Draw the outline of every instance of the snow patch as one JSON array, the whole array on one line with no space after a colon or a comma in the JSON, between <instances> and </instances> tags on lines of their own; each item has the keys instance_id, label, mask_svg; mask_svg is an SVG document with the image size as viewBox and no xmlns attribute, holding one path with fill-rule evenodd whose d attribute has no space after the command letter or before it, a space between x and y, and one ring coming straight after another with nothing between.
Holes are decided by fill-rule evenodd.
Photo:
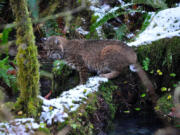
<instances>
[{"instance_id":1,"label":"snow patch","mask_svg":"<svg viewBox=\"0 0 180 135\"><path fill-rule=\"evenodd\" d=\"M148 27L147 27L145 31L144 31L140 34L139 35L134 42L128 43L129 46L138 46L144 44L148 44L154 41L164 38L170 38L176 36L180 36L180 7L175 7L177 8L171 8L164 10L163 10L159 12L153 17L151 22Z\"/></svg>"},{"instance_id":2,"label":"snow patch","mask_svg":"<svg viewBox=\"0 0 180 135\"><path fill-rule=\"evenodd\" d=\"M37 123L35 121L33 118L21 118L23 119L18 119L12 120L8 122L4 122L0 123L0 134L3 135L29 135L34 134L34 130L40 128L38 127L43 127L45 126L41 126Z\"/></svg>"},{"instance_id":3,"label":"snow patch","mask_svg":"<svg viewBox=\"0 0 180 135\"><path fill-rule=\"evenodd\" d=\"M106 4L102 4L104 5L99 6L97 0L95 3L95 0L89 2L91 2L90 10L93 11L95 16L98 16L97 21L96 19L97 22L103 18L107 13L111 13L117 10L119 7L116 7L112 8L108 5ZM96 28L96 30L100 39L103 39L102 26L100 26Z\"/></svg>"},{"instance_id":4,"label":"snow patch","mask_svg":"<svg viewBox=\"0 0 180 135\"><path fill-rule=\"evenodd\" d=\"M98 88L101 82L107 82L108 80L107 78L97 77L90 77L85 85L79 85L72 89L71 89L68 91L63 92L60 97L54 99L48 100L40 96L38 97L43 100L43 110L41 114L40 119L41 122L45 122L49 125L50 125L54 122L63 122L66 120L64 119L68 117L68 114L64 112L64 109L69 110L69 112L72 112L76 110L81 105L79 104L86 102L82 99L87 99L87 95L90 93L92 93L98 90Z\"/></svg>"},{"instance_id":5,"label":"snow patch","mask_svg":"<svg viewBox=\"0 0 180 135\"><path fill-rule=\"evenodd\" d=\"M53 122L64 122L68 115L64 110L66 109L70 112L76 111L80 105L81 103L85 103L85 99L87 99L87 95L94 92L98 90L99 85L103 82L107 82L108 80L107 78L97 77L90 77L85 85L79 85L74 88L64 92L57 98L49 100L46 99L41 96L38 97L43 100L42 111L40 117L40 124L35 122L36 121L32 118L28 118L16 119L8 122L4 122L0 123L0 134L3 135L8 135L6 134L13 135L18 135L16 134L23 135L29 135L34 134L34 131L40 127L44 128L45 124L43 123L47 123L47 125L52 125Z\"/></svg>"},{"instance_id":6,"label":"snow patch","mask_svg":"<svg viewBox=\"0 0 180 135\"><path fill-rule=\"evenodd\" d=\"M87 35L89 32L84 30L82 27L80 27L76 29L76 31L83 35Z\"/></svg>"},{"instance_id":7,"label":"snow patch","mask_svg":"<svg viewBox=\"0 0 180 135\"><path fill-rule=\"evenodd\" d=\"M125 2L122 0L118 0L122 7L123 6L125 5Z\"/></svg>"}]
</instances>

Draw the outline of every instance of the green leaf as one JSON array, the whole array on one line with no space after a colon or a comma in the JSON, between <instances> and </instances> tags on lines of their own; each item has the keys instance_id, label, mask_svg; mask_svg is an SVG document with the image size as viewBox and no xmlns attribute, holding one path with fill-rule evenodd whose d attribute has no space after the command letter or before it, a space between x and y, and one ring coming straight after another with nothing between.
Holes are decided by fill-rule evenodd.
<instances>
[{"instance_id":1,"label":"green leaf","mask_svg":"<svg viewBox=\"0 0 180 135\"><path fill-rule=\"evenodd\" d=\"M131 111L128 110L124 111L124 113L129 114L130 112Z\"/></svg>"},{"instance_id":2,"label":"green leaf","mask_svg":"<svg viewBox=\"0 0 180 135\"><path fill-rule=\"evenodd\" d=\"M113 12L111 11L106 14L103 18L97 21L90 26L90 34L88 34L89 37L91 33L92 34L96 29L97 28L100 26L101 26L111 19L114 18L115 18L121 15L130 13L131 12L141 12L137 10L131 10L125 11L125 8L124 10L125 7L121 8L123 7L120 7L118 8L114 11ZM97 19L97 17L94 19L93 20Z\"/></svg>"},{"instance_id":3,"label":"green leaf","mask_svg":"<svg viewBox=\"0 0 180 135\"><path fill-rule=\"evenodd\" d=\"M153 74L154 72L154 70L151 70L150 73Z\"/></svg>"},{"instance_id":4,"label":"green leaf","mask_svg":"<svg viewBox=\"0 0 180 135\"><path fill-rule=\"evenodd\" d=\"M125 36L125 32L126 33L128 29L126 25L124 23L123 25L116 30L115 29L116 35L116 39L119 40L123 40L121 39Z\"/></svg>"},{"instance_id":5,"label":"green leaf","mask_svg":"<svg viewBox=\"0 0 180 135\"><path fill-rule=\"evenodd\" d=\"M14 68L9 65L9 57L8 56L4 58L5 59L0 60L0 79L1 77L3 81L10 87L12 87L13 90L16 90L17 89L16 84L16 77L12 75L7 74L8 70L13 70Z\"/></svg>"},{"instance_id":6,"label":"green leaf","mask_svg":"<svg viewBox=\"0 0 180 135\"><path fill-rule=\"evenodd\" d=\"M171 73L170 76L172 77L176 77L176 74L175 73Z\"/></svg>"},{"instance_id":7,"label":"green leaf","mask_svg":"<svg viewBox=\"0 0 180 135\"><path fill-rule=\"evenodd\" d=\"M146 72L147 71L149 70L149 66L150 60L147 56L143 61L143 68Z\"/></svg>"},{"instance_id":8,"label":"green leaf","mask_svg":"<svg viewBox=\"0 0 180 135\"><path fill-rule=\"evenodd\" d=\"M180 125L175 125L176 128L180 128Z\"/></svg>"},{"instance_id":9,"label":"green leaf","mask_svg":"<svg viewBox=\"0 0 180 135\"><path fill-rule=\"evenodd\" d=\"M163 92L167 91L167 88L166 87L162 87L161 90Z\"/></svg>"},{"instance_id":10,"label":"green leaf","mask_svg":"<svg viewBox=\"0 0 180 135\"><path fill-rule=\"evenodd\" d=\"M140 111L142 109L140 108L135 108L136 111Z\"/></svg>"},{"instance_id":11,"label":"green leaf","mask_svg":"<svg viewBox=\"0 0 180 135\"><path fill-rule=\"evenodd\" d=\"M0 78L2 78L5 83L10 87L10 81L8 77L7 72L4 70L0 70Z\"/></svg>"},{"instance_id":12,"label":"green leaf","mask_svg":"<svg viewBox=\"0 0 180 135\"><path fill-rule=\"evenodd\" d=\"M177 84L173 84L173 87L177 87Z\"/></svg>"},{"instance_id":13,"label":"green leaf","mask_svg":"<svg viewBox=\"0 0 180 135\"><path fill-rule=\"evenodd\" d=\"M87 91L87 89L84 89L83 92L84 95Z\"/></svg>"},{"instance_id":14,"label":"green leaf","mask_svg":"<svg viewBox=\"0 0 180 135\"><path fill-rule=\"evenodd\" d=\"M140 97L144 98L146 95L146 93L143 93L143 95L142 93Z\"/></svg>"},{"instance_id":15,"label":"green leaf","mask_svg":"<svg viewBox=\"0 0 180 135\"><path fill-rule=\"evenodd\" d=\"M41 128L46 127L46 123L40 123L40 127L43 127Z\"/></svg>"},{"instance_id":16,"label":"green leaf","mask_svg":"<svg viewBox=\"0 0 180 135\"><path fill-rule=\"evenodd\" d=\"M71 124L71 126L74 130L75 129L77 128L77 124Z\"/></svg>"},{"instance_id":17,"label":"green leaf","mask_svg":"<svg viewBox=\"0 0 180 135\"><path fill-rule=\"evenodd\" d=\"M2 36L2 40L1 44L6 44L8 41L9 34L12 30L12 28L7 28L3 30Z\"/></svg>"}]
</instances>

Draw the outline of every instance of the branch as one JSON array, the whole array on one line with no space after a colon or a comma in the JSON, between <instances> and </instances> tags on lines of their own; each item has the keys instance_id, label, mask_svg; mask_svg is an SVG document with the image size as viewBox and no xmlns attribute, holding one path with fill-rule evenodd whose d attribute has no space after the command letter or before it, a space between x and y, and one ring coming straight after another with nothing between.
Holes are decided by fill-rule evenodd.
<instances>
[{"instance_id":1,"label":"branch","mask_svg":"<svg viewBox=\"0 0 180 135\"><path fill-rule=\"evenodd\" d=\"M71 14L72 14L76 13L80 11L86 7L86 3L85 0L82 0L81 2L81 6L78 7L72 10L58 13L54 15L51 15L41 18L37 20L32 20L32 22L33 24L40 23L44 22L51 19L55 19L59 17L66 17L70 15ZM3 24L0 26L0 30L1 29L13 28L23 24L25 22L23 21L22 21L18 23Z\"/></svg>"}]
</instances>

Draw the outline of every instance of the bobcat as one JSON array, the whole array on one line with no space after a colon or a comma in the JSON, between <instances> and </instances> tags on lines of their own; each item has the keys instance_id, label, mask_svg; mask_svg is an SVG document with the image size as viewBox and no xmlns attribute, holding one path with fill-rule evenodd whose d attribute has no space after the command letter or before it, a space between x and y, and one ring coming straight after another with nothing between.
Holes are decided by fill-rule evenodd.
<instances>
[{"instance_id":1,"label":"bobcat","mask_svg":"<svg viewBox=\"0 0 180 135\"><path fill-rule=\"evenodd\" d=\"M44 49L47 51L47 55L49 58L56 59L62 59L66 61L68 65L69 65L79 71L80 79L80 83L85 83L87 79L87 75L88 71L91 72L96 72L99 76L104 77L110 79L117 77L125 67L127 67L132 64L133 64L138 71L137 72L143 83L149 90L149 93L153 95L154 94L153 90L153 86L152 84L147 77L145 73L137 62L137 56L133 49L129 47L124 43L117 40L68 40L65 38L58 36L51 36L45 41L45 45Z\"/></svg>"},{"instance_id":2,"label":"bobcat","mask_svg":"<svg viewBox=\"0 0 180 135\"><path fill-rule=\"evenodd\" d=\"M67 63L69 65L74 68L78 70L80 75L80 79L81 83L85 83L87 78L86 74L88 71L93 72L95 72L100 76L110 79L117 77L123 69L123 68L136 63L137 59L136 53L133 50L133 49L127 46L123 43L119 41L111 40L68 40L62 37L56 36L51 36L53 37L49 37L45 43L45 50L47 50L47 55L49 58L56 59L64 59Z\"/></svg>"}]
</instances>

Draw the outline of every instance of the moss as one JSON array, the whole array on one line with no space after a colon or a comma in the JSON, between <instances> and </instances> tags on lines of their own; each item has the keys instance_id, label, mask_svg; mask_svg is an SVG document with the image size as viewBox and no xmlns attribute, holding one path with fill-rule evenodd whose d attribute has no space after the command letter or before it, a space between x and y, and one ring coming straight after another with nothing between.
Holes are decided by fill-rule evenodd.
<instances>
[{"instance_id":1,"label":"moss","mask_svg":"<svg viewBox=\"0 0 180 135\"><path fill-rule=\"evenodd\" d=\"M67 120L62 123L58 123L57 126L57 130L60 131L66 126L69 124L69 121Z\"/></svg>"},{"instance_id":2,"label":"moss","mask_svg":"<svg viewBox=\"0 0 180 135\"><path fill-rule=\"evenodd\" d=\"M168 112L170 112L172 107L173 107L173 102L172 98L170 99L168 99L168 94L165 94L165 95L159 98L157 102L157 104L155 108L156 111L159 111L166 115L170 113Z\"/></svg>"},{"instance_id":3,"label":"moss","mask_svg":"<svg viewBox=\"0 0 180 135\"><path fill-rule=\"evenodd\" d=\"M38 101L37 96L39 93L39 64L37 58L37 48L35 45L35 37L34 37L32 25L31 18L29 18L29 14L27 5L27 1L23 0L10 0L10 2L13 12L16 17L17 29L17 38L16 42L18 46L18 52L16 57L18 69L17 79L20 91L20 96L17 101L15 106L17 107L16 110L26 112L28 116L38 117L37 116L37 109L39 106L39 99Z\"/></svg>"},{"instance_id":4,"label":"moss","mask_svg":"<svg viewBox=\"0 0 180 135\"><path fill-rule=\"evenodd\" d=\"M85 135L92 135L93 133L93 125L90 119L92 118L89 116L93 115L93 114L97 108L96 104L97 100L96 94L94 93L95 94L90 94L88 97L87 103L86 104L82 104L78 110L76 112L72 113L69 119L69 123L72 128L72 130L71 134L76 135L74 134Z\"/></svg>"},{"instance_id":5,"label":"moss","mask_svg":"<svg viewBox=\"0 0 180 135\"><path fill-rule=\"evenodd\" d=\"M169 93L168 95L166 91L169 89L172 89L174 84L176 84L180 77L179 62L180 64L180 38L178 37L172 37L174 38L160 39L162 40L155 41L148 45L143 45L138 47L137 50L138 59L140 63L143 63L143 60L145 60L145 58L149 58L150 61L148 67L149 65L148 70L149 76L153 79L156 84L156 91L160 96L160 97L157 102L155 109L160 115L161 116L166 115L170 112L173 105L172 99L168 99ZM170 74L175 74L175 76L174 77ZM165 91L162 90L164 89Z\"/></svg>"},{"instance_id":6,"label":"moss","mask_svg":"<svg viewBox=\"0 0 180 135\"><path fill-rule=\"evenodd\" d=\"M1 91L4 91L4 88L0 86L0 101L1 103L4 99L4 95L5 96L3 92Z\"/></svg>"},{"instance_id":7,"label":"moss","mask_svg":"<svg viewBox=\"0 0 180 135\"><path fill-rule=\"evenodd\" d=\"M30 117L33 117L37 119L38 119L39 116L38 115L42 108L41 107L42 101L40 99L36 98L31 98L27 101L25 103L23 98L23 100L20 98L19 97L14 105L14 109L13 109L17 115L19 111L22 111L23 112L22 115L16 116L19 117L28 117L26 116Z\"/></svg>"},{"instance_id":8,"label":"moss","mask_svg":"<svg viewBox=\"0 0 180 135\"><path fill-rule=\"evenodd\" d=\"M180 51L180 41L179 37L174 37L170 39L163 39L156 41L155 41L148 45L144 45L140 46L137 48L138 59L142 64L142 62L146 57L150 58L151 62L150 64L151 68L157 69L158 68L166 68L166 70L171 71L173 70L173 65L177 65L179 63L175 63L180 59L180 54L177 53Z\"/></svg>"},{"instance_id":9,"label":"moss","mask_svg":"<svg viewBox=\"0 0 180 135\"><path fill-rule=\"evenodd\" d=\"M109 126L112 125L111 121L113 120L116 110L116 108L112 100L113 100L112 95L113 91L118 87L111 82L107 82L109 83L102 83L100 87L99 86L99 91L94 93L88 94L88 99L86 100L86 104L81 104L81 105L77 111L73 112L70 116L68 121L72 128L73 129L71 133L72 134L87 135L85 134L91 135L99 132L99 130L106 130L103 128L107 127L111 127ZM98 125L101 125L104 124L104 127L98 127Z\"/></svg>"},{"instance_id":10,"label":"moss","mask_svg":"<svg viewBox=\"0 0 180 135\"><path fill-rule=\"evenodd\" d=\"M113 91L117 89L118 87L115 85L110 81L109 81L105 83L102 83L99 88L100 93L103 97L104 98L106 103L109 105L109 109L111 113L111 119L114 119L115 113L117 108L116 107L114 103L113 104L113 99L112 94L113 96Z\"/></svg>"},{"instance_id":11,"label":"moss","mask_svg":"<svg viewBox=\"0 0 180 135\"><path fill-rule=\"evenodd\" d=\"M41 133L45 133L45 135L51 135L50 130L46 127L43 128L41 127L37 130L41 132Z\"/></svg>"},{"instance_id":12,"label":"moss","mask_svg":"<svg viewBox=\"0 0 180 135\"><path fill-rule=\"evenodd\" d=\"M14 106L14 102L6 102L4 105L10 110L12 110Z\"/></svg>"},{"instance_id":13,"label":"moss","mask_svg":"<svg viewBox=\"0 0 180 135\"><path fill-rule=\"evenodd\" d=\"M79 84L79 73L71 68L67 65L62 60L58 60L54 62L52 71L53 73L52 88L53 92L52 96L56 97L56 96L60 95L63 91L64 90L70 89L74 87Z\"/></svg>"},{"instance_id":14,"label":"moss","mask_svg":"<svg viewBox=\"0 0 180 135\"><path fill-rule=\"evenodd\" d=\"M175 79L174 77L174 80L179 80L180 78L180 72L179 68L180 58L180 38L178 37L174 37L170 39L169 38L165 39L160 39L162 40L155 41L148 45L143 45L138 47L137 50L138 60L141 64L141 66L143 62L147 57L150 60L148 73L151 73L151 78L152 76L155 80L159 88L162 86L171 87L173 82L175 81L169 81L173 79L172 78L169 74L174 73L177 75ZM162 73L162 75L159 75L155 72L159 69L160 69Z\"/></svg>"}]
</instances>

